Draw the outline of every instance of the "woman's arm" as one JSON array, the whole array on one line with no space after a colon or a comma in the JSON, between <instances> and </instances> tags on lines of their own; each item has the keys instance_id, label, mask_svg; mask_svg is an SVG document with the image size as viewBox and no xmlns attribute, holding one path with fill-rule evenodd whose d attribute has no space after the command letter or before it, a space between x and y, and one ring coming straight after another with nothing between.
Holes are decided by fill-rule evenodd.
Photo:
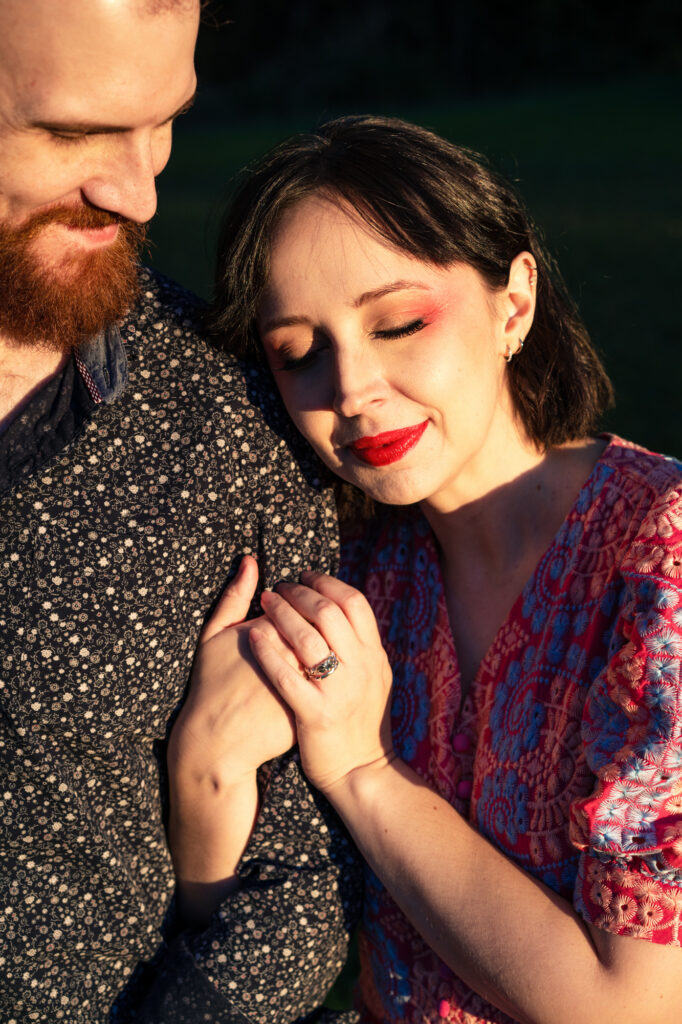
<instances>
[{"instance_id":1,"label":"woman's arm","mask_svg":"<svg viewBox=\"0 0 682 1024\"><path fill-rule=\"evenodd\" d=\"M682 950L615 935L586 924L566 901L507 858L464 821L450 805L436 794L401 760L356 769L325 793L351 832L362 853L411 922L443 960L476 991L523 1024L590 1024L624 1024L680 1022L682 1011L680 985Z\"/></svg>"},{"instance_id":2,"label":"woman's arm","mask_svg":"<svg viewBox=\"0 0 682 1024\"><path fill-rule=\"evenodd\" d=\"M310 1020L346 960L349 938L358 916L362 889L359 859L335 813L302 776L296 751L278 757L294 743L292 716L266 682L251 656L245 638L250 625L229 625L246 615L256 581L255 561L246 559L201 637L187 700L169 739L171 805L169 833L178 879L178 896L186 928L168 936L162 962L138 1015L143 1022L187 1024L202 1020L223 1024L263 1016L281 1021ZM272 758L259 804L255 786L256 766ZM280 654L298 666L292 654L280 645ZM277 632L270 626L272 642L278 642Z\"/></svg>"},{"instance_id":3,"label":"woman's arm","mask_svg":"<svg viewBox=\"0 0 682 1024\"><path fill-rule=\"evenodd\" d=\"M263 608L306 665L314 664L301 651L332 648L342 662L336 673L316 684L282 661L258 629L250 640L263 669L295 714L304 769L340 813L364 855L403 911L441 958L474 989L523 1024L561 1024L678 1022L682 1014L681 950L612 934L586 924L570 904L518 867L484 839L392 752L388 724L390 677L371 611L359 593L336 580L312 575L305 578L311 588L286 586L276 595L264 595Z\"/></svg>"}]
</instances>

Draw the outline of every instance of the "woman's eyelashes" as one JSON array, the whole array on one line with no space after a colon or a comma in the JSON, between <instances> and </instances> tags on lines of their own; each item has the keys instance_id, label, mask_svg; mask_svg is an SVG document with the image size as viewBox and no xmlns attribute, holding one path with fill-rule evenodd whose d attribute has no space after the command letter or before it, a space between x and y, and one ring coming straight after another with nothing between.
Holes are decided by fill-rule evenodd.
<instances>
[{"instance_id":1,"label":"woman's eyelashes","mask_svg":"<svg viewBox=\"0 0 682 1024\"><path fill-rule=\"evenodd\" d=\"M307 352L299 356L288 354L282 349L278 354L280 365L276 368L286 372L297 370L310 365L314 362L320 350L318 349L309 349Z\"/></svg>"},{"instance_id":2,"label":"woman's eyelashes","mask_svg":"<svg viewBox=\"0 0 682 1024\"><path fill-rule=\"evenodd\" d=\"M388 327L374 330L371 335L377 338L390 339L406 337L421 331L427 325L425 320L420 317L403 324L393 327Z\"/></svg>"},{"instance_id":3,"label":"woman's eyelashes","mask_svg":"<svg viewBox=\"0 0 682 1024\"><path fill-rule=\"evenodd\" d=\"M302 354L297 355L284 346L278 350L277 355L279 364L276 369L286 372L293 371L311 366L321 354L328 350L330 342L316 342ZM389 327L376 328L369 332L372 338L382 340L390 340L408 337L424 329L429 324L422 316L408 322Z\"/></svg>"}]
</instances>

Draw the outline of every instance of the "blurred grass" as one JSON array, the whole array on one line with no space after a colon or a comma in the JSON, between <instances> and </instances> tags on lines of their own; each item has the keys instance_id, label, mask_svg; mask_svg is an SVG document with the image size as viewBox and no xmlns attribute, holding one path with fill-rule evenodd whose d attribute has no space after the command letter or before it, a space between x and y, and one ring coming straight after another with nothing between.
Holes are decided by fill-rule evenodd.
<instances>
[{"instance_id":1,"label":"blurred grass","mask_svg":"<svg viewBox=\"0 0 682 1024\"><path fill-rule=\"evenodd\" d=\"M435 105L425 108L372 111L402 116L428 126L456 142L484 152L517 183L556 257L617 388L617 404L605 426L648 447L682 457L682 420L678 412L682 370L682 353L677 322L682 231L682 136L680 120L681 79L656 76L574 90ZM226 123L219 94L200 95L196 110L178 124L171 163L159 181L159 214L151 226L152 264L203 296L210 295L215 237L232 178L240 169L290 132L303 130L339 111L318 111L306 119L248 124Z\"/></svg>"}]
</instances>

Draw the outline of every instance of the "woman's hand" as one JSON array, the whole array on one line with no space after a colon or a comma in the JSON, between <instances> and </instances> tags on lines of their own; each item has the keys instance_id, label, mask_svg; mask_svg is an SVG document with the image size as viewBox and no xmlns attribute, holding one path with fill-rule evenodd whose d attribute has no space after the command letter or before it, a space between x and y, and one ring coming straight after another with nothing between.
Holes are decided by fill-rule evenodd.
<instances>
[{"instance_id":1,"label":"woman's hand","mask_svg":"<svg viewBox=\"0 0 682 1024\"><path fill-rule=\"evenodd\" d=\"M213 910L236 883L236 868L251 833L258 811L256 769L264 762L287 751L295 742L293 716L258 669L246 639L253 622L244 622L259 576L255 560L246 556L203 631L197 648L188 695L169 736L168 751L170 810L168 836L177 882L179 915L191 926L204 926ZM263 618L258 621L283 659L297 665L296 659L286 650L273 627Z\"/></svg>"},{"instance_id":2,"label":"woman's hand","mask_svg":"<svg viewBox=\"0 0 682 1024\"><path fill-rule=\"evenodd\" d=\"M251 653L247 636L256 624L265 631L282 659L295 666L298 662L285 647L265 617L244 622L257 583L258 571L256 561L248 555L242 561L238 574L228 586L200 637L193 667L188 695L170 734L168 749L168 761L171 778L205 786L207 790L216 791L254 773L260 765L290 749L296 741L292 714L270 685Z\"/></svg>"},{"instance_id":3,"label":"woman's hand","mask_svg":"<svg viewBox=\"0 0 682 1024\"><path fill-rule=\"evenodd\" d=\"M358 592L330 577L308 574L302 577L307 586L279 586L277 594L263 596L262 607L304 666L312 667L334 650L341 664L331 675L315 683L280 656L258 626L250 635L251 646L272 683L295 712L302 760L312 782L324 791L349 828L363 856L425 941L458 976L510 1017L525 1024L583 1022L679 1024L682 1008L679 981L682 950L609 933L584 922L572 905L487 841L411 768L391 753L387 713L390 673L370 608Z\"/></svg>"},{"instance_id":4,"label":"woman's hand","mask_svg":"<svg viewBox=\"0 0 682 1024\"><path fill-rule=\"evenodd\" d=\"M392 679L390 667L381 643L375 618L364 596L358 591L339 580L319 573L302 574L303 584L279 584L275 591L262 594L262 608L284 642L276 645L259 623L249 634L252 650L271 683L295 714L301 760L306 774L314 785L328 795L357 769L390 761L393 757L389 713L389 699ZM327 657L330 651L336 654L340 665L326 679L316 680L307 677L302 667L311 668ZM297 666L285 654L291 650L301 664Z\"/></svg>"}]
</instances>

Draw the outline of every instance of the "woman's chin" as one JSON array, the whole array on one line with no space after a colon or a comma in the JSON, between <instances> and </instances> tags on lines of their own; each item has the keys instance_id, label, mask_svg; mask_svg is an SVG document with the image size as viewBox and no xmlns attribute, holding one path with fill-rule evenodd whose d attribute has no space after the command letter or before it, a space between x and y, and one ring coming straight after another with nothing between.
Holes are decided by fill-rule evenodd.
<instances>
[{"instance_id":1,"label":"woman's chin","mask_svg":"<svg viewBox=\"0 0 682 1024\"><path fill-rule=\"evenodd\" d=\"M401 506L414 504L425 499L428 495L429 489L410 478L405 474L400 474L372 471L364 471L348 473L336 470L337 474L346 481L361 490L373 500L382 504Z\"/></svg>"}]
</instances>

